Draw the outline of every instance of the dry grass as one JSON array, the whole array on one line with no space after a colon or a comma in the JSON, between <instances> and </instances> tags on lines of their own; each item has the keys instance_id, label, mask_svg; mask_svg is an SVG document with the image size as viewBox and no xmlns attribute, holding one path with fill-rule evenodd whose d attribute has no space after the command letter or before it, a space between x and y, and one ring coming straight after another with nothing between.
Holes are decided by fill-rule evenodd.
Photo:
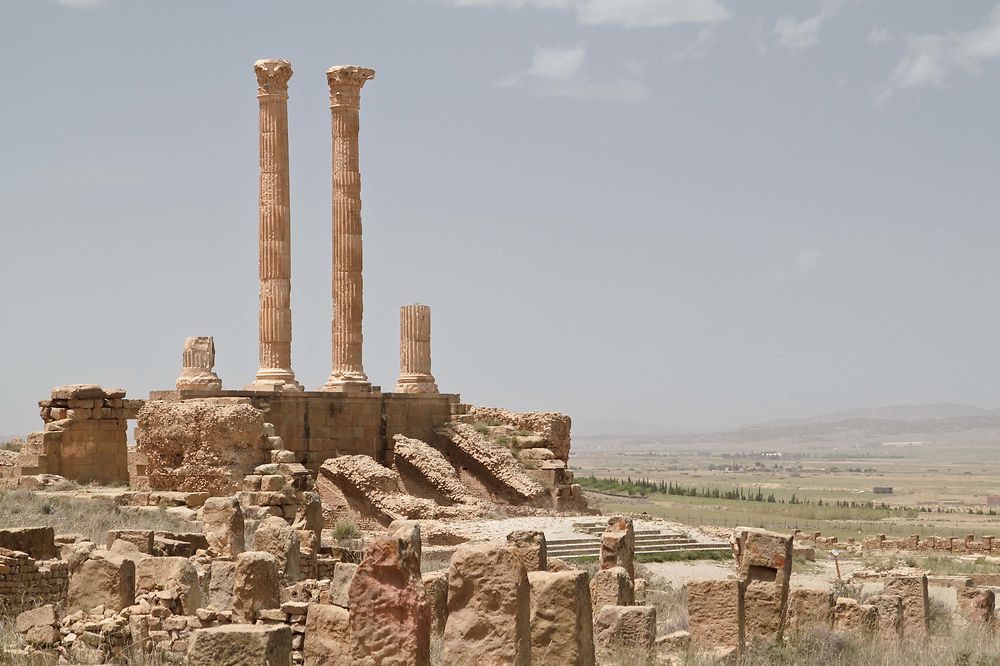
<instances>
[{"instance_id":1,"label":"dry grass","mask_svg":"<svg viewBox=\"0 0 1000 666\"><path fill-rule=\"evenodd\" d=\"M0 444L0 450L5 451L20 452L25 444L25 439L19 437L15 437L1 443Z\"/></svg>"},{"instance_id":2,"label":"dry grass","mask_svg":"<svg viewBox=\"0 0 1000 666\"><path fill-rule=\"evenodd\" d=\"M652 606L656 609L657 635L662 636L688 628L687 599L687 591L685 586L676 587L665 578L651 572L649 568L639 564L636 568L636 576L645 579L647 583L647 593L646 604Z\"/></svg>"},{"instance_id":3,"label":"dry grass","mask_svg":"<svg viewBox=\"0 0 1000 666\"><path fill-rule=\"evenodd\" d=\"M739 661L740 666L820 664L827 666L982 666L1000 664L1000 637L986 630L971 627L962 629L949 630L925 642L916 640L892 641L867 640L834 632L815 632L796 637L782 645L750 650ZM705 663L693 661L687 663Z\"/></svg>"},{"instance_id":4,"label":"dry grass","mask_svg":"<svg viewBox=\"0 0 1000 666\"><path fill-rule=\"evenodd\" d=\"M52 526L56 533L78 533L98 544L106 540L106 532L111 529L148 529L183 532L190 531L194 528L192 524L162 509L155 509L136 511L129 508L116 506L110 498L97 497L84 499L68 494L64 497L54 494L43 495L30 491L18 489L0 492L0 528L38 526Z\"/></svg>"},{"instance_id":5,"label":"dry grass","mask_svg":"<svg viewBox=\"0 0 1000 666\"><path fill-rule=\"evenodd\" d=\"M442 552L434 551L424 553L421 559L421 572L424 573L448 569L450 562L451 556L450 552Z\"/></svg>"}]
</instances>

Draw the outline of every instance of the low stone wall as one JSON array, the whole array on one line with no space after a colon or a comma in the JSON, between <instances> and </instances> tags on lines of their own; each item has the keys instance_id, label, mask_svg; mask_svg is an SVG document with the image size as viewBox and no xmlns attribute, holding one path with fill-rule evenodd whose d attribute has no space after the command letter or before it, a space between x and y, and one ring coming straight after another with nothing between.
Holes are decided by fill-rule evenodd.
<instances>
[{"instance_id":1,"label":"low stone wall","mask_svg":"<svg viewBox=\"0 0 1000 666\"><path fill-rule=\"evenodd\" d=\"M890 538L883 534L863 538L859 544L854 537L840 542L836 536L824 536L820 532L806 533L795 531L794 536L796 544L807 543L822 547L853 546L859 545L865 551L885 551L896 552L900 551L925 552L941 551L956 554L983 554L1000 553L1000 542L993 536L988 535L977 538L974 534L969 534L964 537L950 537L910 535L902 538Z\"/></svg>"},{"instance_id":2,"label":"low stone wall","mask_svg":"<svg viewBox=\"0 0 1000 666\"><path fill-rule=\"evenodd\" d=\"M55 474L75 481L109 483L128 483L127 438L127 414L124 405L125 390L111 389L106 391L97 385L70 385L53 388L50 399L39 401L40 415L44 423L44 430L30 434L22 450L20 463L22 475Z\"/></svg>"},{"instance_id":3,"label":"low stone wall","mask_svg":"<svg viewBox=\"0 0 1000 666\"><path fill-rule=\"evenodd\" d=\"M49 603L60 604L66 602L69 573L67 562L58 560L37 560L30 557L27 553L0 548L0 615L11 615Z\"/></svg>"},{"instance_id":4,"label":"low stone wall","mask_svg":"<svg viewBox=\"0 0 1000 666\"><path fill-rule=\"evenodd\" d=\"M864 551L941 551L956 554L983 554L1000 553L1000 541L996 541L993 536L983 536L978 539L970 533L963 538L934 536L922 537L914 535L901 539L891 539L882 534L865 538L861 544Z\"/></svg>"}]
</instances>

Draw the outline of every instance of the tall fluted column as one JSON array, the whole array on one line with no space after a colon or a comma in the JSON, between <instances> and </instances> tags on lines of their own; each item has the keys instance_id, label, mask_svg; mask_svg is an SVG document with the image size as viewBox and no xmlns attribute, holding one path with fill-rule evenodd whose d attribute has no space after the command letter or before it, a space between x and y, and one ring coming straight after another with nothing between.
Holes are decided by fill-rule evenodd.
<instances>
[{"instance_id":1,"label":"tall fluted column","mask_svg":"<svg viewBox=\"0 0 1000 666\"><path fill-rule=\"evenodd\" d=\"M430 321L430 307L425 305L413 304L400 307L400 373L394 391L398 393L439 393L431 372Z\"/></svg>"},{"instance_id":2,"label":"tall fluted column","mask_svg":"<svg viewBox=\"0 0 1000 666\"><path fill-rule=\"evenodd\" d=\"M354 66L336 66L327 71L332 116L333 154L333 260L332 373L322 390L348 392L368 392L371 387L362 365L362 241L360 181L358 150L360 91L365 82L374 78L375 70Z\"/></svg>"},{"instance_id":3,"label":"tall fluted column","mask_svg":"<svg viewBox=\"0 0 1000 666\"><path fill-rule=\"evenodd\" d=\"M247 387L252 390L302 391L291 368L291 350L292 328L290 302L291 259L290 246L289 159L288 155L287 86L293 70L286 60L260 60L253 65L258 83L260 150L259 249L260 304L259 309L259 356L260 366L253 383Z\"/></svg>"}]
</instances>

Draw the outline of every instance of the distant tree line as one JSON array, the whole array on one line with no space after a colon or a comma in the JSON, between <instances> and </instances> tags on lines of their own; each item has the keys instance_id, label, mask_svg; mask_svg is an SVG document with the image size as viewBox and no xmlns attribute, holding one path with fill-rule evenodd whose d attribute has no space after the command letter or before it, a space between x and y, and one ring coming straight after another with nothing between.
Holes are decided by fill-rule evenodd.
<instances>
[{"instance_id":1,"label":"distant tree line","mask_svg":"<svg viewBox=\"0 0 1000 666\"><path fill-rule=\"evenodd\" d=\"M772 491L765 496L761 487L753 488L738 487L730 489L688 486L670 481L651 481L645 478L632 480L631 475L622 479L615 477L601 478L591 475L586 477L577 477L577 482L585 488L599 492L622 495L644 497L655 494L741 501L798 505L805 504L820 506L835 506L841 508L891 509L892 507L884 502L843 500L832 502L825 502L820 498L815 501L799 498L794 493L787 499L776 497Z\"/></svg>"}]
</instances>

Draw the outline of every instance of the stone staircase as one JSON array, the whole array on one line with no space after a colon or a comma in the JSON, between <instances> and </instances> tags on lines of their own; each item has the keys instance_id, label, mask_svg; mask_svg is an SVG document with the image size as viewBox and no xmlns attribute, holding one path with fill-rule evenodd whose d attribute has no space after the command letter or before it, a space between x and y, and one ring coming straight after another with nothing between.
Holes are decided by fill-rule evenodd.
<instances>
[{"instance_id":1,"label":"stone staircase","mask_svg":"<svg viewBox=\"0 0 1000 666\"><path fill-rule=\"evenodd\" d=\"M710 541L700 542L680 533L653 529L635 529L635 553L645 555L662 554L670 552L699 551L730 551L729 543ZM573 530L582 534L578 537L568 537L562 536L546 539L547 556L568 560L594 557L598 557L600 552L600 537L606 525L603 521L573 523Z\"/></svg>"}]
</instances>

